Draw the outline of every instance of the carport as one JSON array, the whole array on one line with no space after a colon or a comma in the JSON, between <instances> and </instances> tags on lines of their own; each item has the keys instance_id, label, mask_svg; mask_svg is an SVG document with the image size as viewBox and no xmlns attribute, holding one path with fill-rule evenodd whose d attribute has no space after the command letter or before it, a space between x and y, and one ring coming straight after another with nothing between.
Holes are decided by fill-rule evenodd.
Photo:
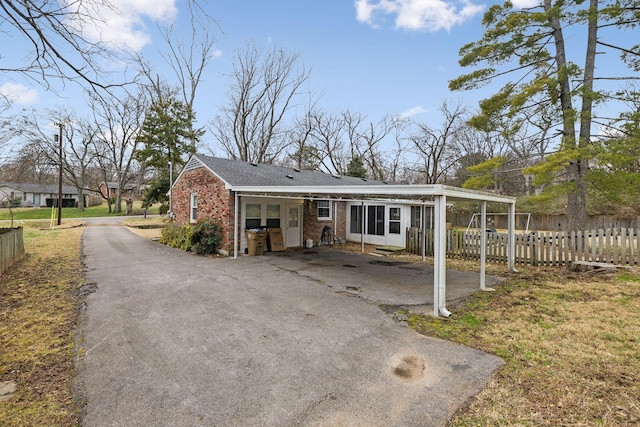
<instances>
[{"instance_id":1,"label":"carport","mask_svg":"<svg viewBox=\"0 0 640 427\"><path fill-rule=\"evenodd\" d=\"M237 258L239 251L239 210L241 197L292 198L311 200L319 199L341 201L389 200L408 201L434 207L434 263L433 282L434 308L433 315L449 317L451 313L446 309L446 204L451 201L475 201L481 203L481 240L480 263L480 290L490 290L485 286L486 248L486 204L490 202L508 204L508 270L513 272L515 249L515 198L491 193L469 190L443 185L409 185L383 184L385 185L324 187L318 186L279 186L266 188L262 186L234 186L230 189L235 193L234 234L234 258ZM426 221L426 214L421 217Z\"/></svg>"}]
</instances>

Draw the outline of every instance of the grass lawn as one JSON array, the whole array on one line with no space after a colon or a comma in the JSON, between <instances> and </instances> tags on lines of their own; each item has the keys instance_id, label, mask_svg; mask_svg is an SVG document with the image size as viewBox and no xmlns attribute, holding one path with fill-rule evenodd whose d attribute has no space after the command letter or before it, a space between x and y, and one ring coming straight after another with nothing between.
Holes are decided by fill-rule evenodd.
<instances>
[{"instance_id":1,"label":"grass lawn","mask_svg":"<svg viewBox=\"0 0 640 427\"><path fill-rule=\"evenodd\" d=\"M571 273L562 268L522 268L520 273L511 275L493 292L477 293L455 309L452 318L446 319L407 313L410 327L423 334L454 341L501 356L506 362L486 388L458 413L452 424L459 426L618 426L640 425L640 275L633 271L610 275ZM77 301L73 292L83 283L80 240L82 229L38 230L38 224L29 224L25 231L26 258L5 272L0 283L0 381L14 381L18 387L13 398L0 404L0 426L43 425L71 426L78 424L78 409L70 390L73 373L73 335L77 322ZM448 267L473 270L478 268L477 264L448 261ZM488 265L488 274L502 274L504 265Z\"/></svg>"},{"instance_id":2,"label":"grass lawn","mask_svg":"<svg viewBox=\"0 0 640 427\"><path fill-rule=\"evenodd\" d=\"M126 211L125 204L122 205L122 213L118 214L108 213L108 204L104 203L102 205L89 207L85 208L84 211L80 211L76 208L62 208L62 219L77 218L102 217L124 215ZM13 208L14 220L50 220L52 215L52 208ZM133 207L133 211L135 215L142 215L144 211L141 206L141 201L135 201ZM0 211L0 220L10 220L10 212L8 208L2 208ZM147 210L148 215L157 215L160 204L156 204Z\"/></svg>"},{"instance_id":3,"label":"grass lawn","mask_svg":"<svg viewBox=\"0 0 640 427\"><path fill-rule=\"evenodd\" d=\"M82 228L44 231L37 229L46 223L33 223L27 225L24 230L26 257L4 272L0 278L0 382L11 382L17 385L13 398L0 403L0 426L73 426L78 424L78 410L70 390L73 374L73 335L77 322L77 307L74 292L82 283L83 275L80 254L80 241Z\"/></svg>"},{"instance_id":4,"label":"grass lawn","mask_svg":"<svg viewBox=\"0 0 640 427\"><path fill-rule=\"evenodd\" d=\"M452 318L448 319L409 314L410 327L423 334L453 341L501 356L507 363L495 376L489 386L458 414L451 424L458 426L621 426L640 425L640 275L637 270L611 275L569 272L563 268L523 268L520 273L511 275L504 284L497 286L495 292L477 293L456 309ZM505 268L493 266L493 275Z\"/></svg>"}]
</instances>

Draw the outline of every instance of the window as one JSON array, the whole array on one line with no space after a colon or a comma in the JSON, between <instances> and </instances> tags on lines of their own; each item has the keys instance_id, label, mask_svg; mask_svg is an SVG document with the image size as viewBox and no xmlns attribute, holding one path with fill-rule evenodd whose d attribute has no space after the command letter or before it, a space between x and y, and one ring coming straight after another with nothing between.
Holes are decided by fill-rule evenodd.
<instances>
[{"instance_id":1,"label":"window","mask_svg":"<svg viewBox=\"0 0 640 427\"><path fill-rule=\"evenodd\" d=\"M420 228L422 227L422 206L411 206L411 227Z\"/></svg>"},{"instance_id":2,"label":"window","mask_svg":"<svg viewBox=\"0 0 640 427\"><path fill-rule=\"evenodd\" d=\"M362 234L362 206L350 206L350 233L357 234Z\"/></svg>"},{"instance_id":3,"label":"window","mask_svg":"<svg viewBox=\"0 0 640 427\"><path fill-rule=\"evenodd\" d=\"M281 218L280 209L280 205L267 205L267 213L266 226L269 228L280 228L280 216Z\"/></svg>"},{"instance_id":4,"label":"window","mask_svg":"<svg viewBox=\"0 0 640 427\"><path fill-rule=\"evenodd\" d=\"M401 234L401 209L398 207L390 207L389 210L389 234Z\"/></svg>"},{"instance_id":5,"label":"window","mask_svg":"<svg viewBox=\"0 0 640 427\"><path fill-rule=\"evenodd\" d=\"M246 204L246 210L245 229L250 229L259 228L261 225L261 204Z\"/></svg>"},{"instance_id":6,"label":"window","mask_svg":"<svg viewBox=\"0 0 640 427\"><path fill-rule=\"evenodd\" d=\"M328 200L318 200L317 203L317 219L320 220L331 220L331 202Z\"/></svg>"},{"instance_id":7,"label":"window","mask_svg":"<svg viewBox=\"0 0 640 427\"><path fill-rule=\"evenodd\" d=\"M191 194L190 207L190 222L194 224L197 220L197 210L198 198L197 194L193 193Z\"/></svg>"},{"instance_id":8,"label":"window","mask_svg":"<svg viewBox=\"0 0 640 427\"><path fill-rule=\"evenodd\" d=\"M367 206L367 234L371 235L375 235L384 236L385 214L385 206Z\"/></svg>"}]
</instances>

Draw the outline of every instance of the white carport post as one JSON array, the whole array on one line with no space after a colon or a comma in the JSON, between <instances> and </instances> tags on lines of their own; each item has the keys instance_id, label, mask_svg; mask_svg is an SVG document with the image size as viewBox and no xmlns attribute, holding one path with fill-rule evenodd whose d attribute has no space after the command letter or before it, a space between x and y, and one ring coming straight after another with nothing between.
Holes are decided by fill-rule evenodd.
<instances>
[{"instance_id":1,"label":"white carport post","mask_svg":"<svg viewBox=\"0 0 640 427\"><path fill-rule=\"evenodd\" d=\"M364 214L364 201L361 201L361 248L361 252L363 253L365 252L364 247L364 235L365 231Z\"/></svg>"},{"instance_id":2,"label":"white carport post","mask_svg":"<svg viewBox=\"0 0 640 427\"><path fill-rule=\"evenodd\" d=\"M481 262L480 267L480 290L486 290L486 282L485 278L486 268L486 248L487 244L486 221L486 207L487 203L483 200L481 203L481 226L480 230L481 234L480 245L480 258Z\"/></svg>"},{"instance_id":3,"label":"white carport post","mask_svg":"<svg viewBox=\"0 0 640 427\"><path fill-rule=\"evenodd\" d=\"M509 204L508 219L508 271L511 272L515 271L514 265L515 257L515 212L516 208L515 201Z\"/></svg>"},{"instance_id":4,"label":"white carport post","mask_svg":"<svg viewBox=\"0 0 640 427\"><path fill-rule=\"evenodd\" d=\"M426 249L427 237L426 239L427 228L426 213L427 211L426 204L423 204L422 209L421 215L422 217L422 227L421 256L422 262L425 262L426 256Z\"/></svg>"},{"instance_id":5,"label":"white carport post","mask_svg":"<svg viewBox=\"0 0 640 427\"><path fill-rule=\"evenodd\" d=\"M446 195L436 195L434 201L435 220L434 227L434 316L438 317L440 313L447 318L452 315L446 308Z\"/></svg>"},{"instance_id":6,"label":"white carport post","mask_svg":"<svg viewBox=\"0 0 640 427\"><path fill-rule=\"evenodd\" d=\"M234 236L233 240L234 244L234 259L237 259L238 255L239 247L238 234L239 228L239 197L237 191L234 194Z\"/></svg>"}]
</instances>

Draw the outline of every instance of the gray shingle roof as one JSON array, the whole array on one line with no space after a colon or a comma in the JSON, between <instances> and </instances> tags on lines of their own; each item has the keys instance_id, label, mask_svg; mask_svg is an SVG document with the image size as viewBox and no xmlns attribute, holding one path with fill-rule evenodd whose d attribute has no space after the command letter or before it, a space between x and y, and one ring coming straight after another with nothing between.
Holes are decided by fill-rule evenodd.
<instances>
[{"instance_id":1,"label":"gray shingle roof","mask_svg":"<svg viewBox=\"0 0 640 427\"><path fill-rule=\"evenodd\" d=\"M385 182L346 176L338 176L316 171L295 169L290 167L278 166L267 164L258 164L235 160L219 158L202 155L195 155L186 167L187 170L193 167L195 158L212 170L225 181L233 186L262 186L266 187L281 186L328 186L379 185Z\"/></svg>"},{"instance_id":2,"label":"gray shingle roof","mask_svg":"<svg viewBox=\"0 0 640 427\"><path fill-rule=\"evenodd\" d=\"M58 184L42 184L20 183L16 183L8 182L6 183L0 183L0 186L6 186L18 191L25 193L43 193L58 194ZM73 186L63 185L62 190L63 194L78 195L77 189Z\"/></svg>"}]
</instances>

